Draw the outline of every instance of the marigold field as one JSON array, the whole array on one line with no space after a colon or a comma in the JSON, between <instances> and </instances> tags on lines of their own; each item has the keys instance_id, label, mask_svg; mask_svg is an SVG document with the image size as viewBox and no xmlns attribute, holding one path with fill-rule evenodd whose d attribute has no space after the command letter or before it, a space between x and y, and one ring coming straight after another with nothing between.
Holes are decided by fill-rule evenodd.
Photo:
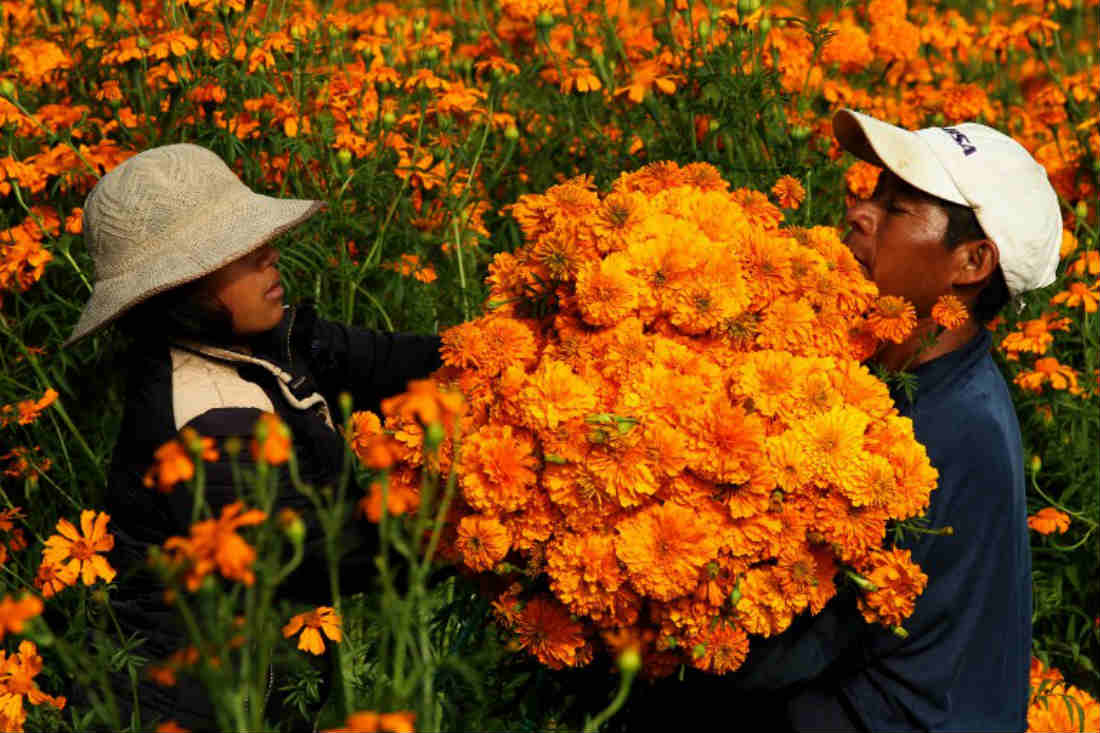
<instances>
[{"instance_id":1,"label":"marigold field","mask_svg":"<svg viewBox=\"0 0 1100 733\"><path fill-rule=\"evenodd\" d=\"M780 633L800 614L817 612L843 584L861 587L862 615L901 634L927 576L887 539L920 526L937 474L888 395L906 379L861 365L879 342L902 339L913 325L911 306L878 293L840 241L846 199L870 196L879 171L840 152L831 135L831 114L847 106L908 128L979 120L1014 135L1046 169L1063 205L1062 259L1055 284L1024 295L991 324L996 360L1013 391L1027 459L1034 590L1031 730L1096 730L1100 725L1100 347L1100 101L1100 4L1095 0L939 2L484 0L402 3L175 0L160 3L0 0L0 578L0 730L182 730L178 721L139 719L119 697L118 679L171 687L190 677L205 686L224 730L615 729L617 712L652 679L694 667L714 675L737 669L755 638ZM62 349L96 277L82 234L82 201L101 175L144 148L186 141L216 150L252 189L273 196L324 199L329 210L278 240L289 301L313 299L323 316L362 327L442 333L444 369L369 413L345 404L349 480L334 488L299 485L287 429L272 417L243 439L221 444L187 430L159 450L145 479L150 491L197 491L204 461L225 453L243 462L239 501L202 517L152 555L191 643L166 658L151 658L112 614L114 525L103 509L111 447L122 416L125 342L109 330ZM381 539L374 590L311 607L275 599L283 577L302 559L303 519L270 503L277 480L290 481L313 502L327 538L345 521L375 523ZM941 301L933 314L943 330L959 322L959 302Z\"/></svg>"}]
</instances>

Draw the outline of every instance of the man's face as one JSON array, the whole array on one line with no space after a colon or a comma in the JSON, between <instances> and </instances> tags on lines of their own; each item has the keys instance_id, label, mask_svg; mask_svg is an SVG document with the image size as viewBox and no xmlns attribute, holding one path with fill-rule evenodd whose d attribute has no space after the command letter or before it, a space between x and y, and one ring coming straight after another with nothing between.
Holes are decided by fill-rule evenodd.
<instances>
[{"instance_id":1,"label":"man's face","mask_svg":"<svg viewBox=\"0 0 1100 733\"><path fill-rule=\"evenodd\" d=\"M858 201L847 210L846 221L850 229L844 241L864 267L865 275L877 285L881 294L900 296L913 303L919 316L927 316L940 295L952 292L952 280L954 273L954 259L943 243L948 224L948 216L944 208L888 171L883 170L871 199Z\"/></svg>"}]
</instances>

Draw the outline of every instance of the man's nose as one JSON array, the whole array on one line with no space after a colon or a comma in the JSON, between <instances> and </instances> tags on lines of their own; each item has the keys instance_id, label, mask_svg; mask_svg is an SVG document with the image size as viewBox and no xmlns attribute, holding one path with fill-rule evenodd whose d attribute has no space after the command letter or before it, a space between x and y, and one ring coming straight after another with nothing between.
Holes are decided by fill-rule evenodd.
<instances>
[{"instance_id":1,"label":"man's nose","mask_svg":"<svg viewBox=\"0 0 1100 733\"><path fill-rule=\"evenodd\" d=\"M852 233L864 236L869 236L873 235L877 224L872 205L866 201L859 201L847 209L845 220Z\"/></svg>"}]
</instances>

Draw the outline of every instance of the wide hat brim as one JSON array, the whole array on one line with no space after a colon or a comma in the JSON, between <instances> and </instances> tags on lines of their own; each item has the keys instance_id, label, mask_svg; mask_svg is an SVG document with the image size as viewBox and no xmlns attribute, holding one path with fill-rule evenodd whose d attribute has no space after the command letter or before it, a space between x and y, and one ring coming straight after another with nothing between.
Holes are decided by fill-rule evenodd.
<instances>
[{"instance_id":1,"label":"wide hat brim","mask_svg":"<svg viewBox=\"0 0 1100 733\"><path fill-rule=\"evenodd\" d=\"M62 346L68 346L110 323L133 307L158 294L203 277L253 251L316 214L327 206L323 201L276 198L258 194L242 187L240 195L234 196L213 212L181 230L179 241L163 243L157 247L155 256L114 276L97 279L91 296L70 336Z\"/></svg>"}]
</instances>

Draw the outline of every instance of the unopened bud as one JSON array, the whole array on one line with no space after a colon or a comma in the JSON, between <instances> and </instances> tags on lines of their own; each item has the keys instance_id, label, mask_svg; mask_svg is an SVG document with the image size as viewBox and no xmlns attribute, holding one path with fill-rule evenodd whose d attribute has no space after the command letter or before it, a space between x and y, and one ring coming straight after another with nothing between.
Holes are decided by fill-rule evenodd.
<instances>
[{"instance_id":1,"label":"unopened bud","mask_svg":"<svg viewBox=\"0 0 1100 733\"><path fill-rule=\"evenodd\" d=\"M1074 210L1075 216L1080 220L1084 220L1088 218L1089 208L1085 200L1080 200L1077 204Z\"/></svg>"},{"instance_id":2,"label":"unopened bud","mask_svg":"<svg viewBox=\"0 0 1100 733\"><path fill-rule=\"evenodd\" d=\"M751 14L760 8L761 4L761 0L739 0L737 8L739 15L743 16Z\"/></svg>"},{"instance_id":3,"label":"unopened bud","mask_svg":"<svg viewBox=\"0 0 1100 733\"><path fill-rule=\"evenodd\" d=\"M909 637L909 633L901 626L892 626L890 630L896 636L902 639L906 639Z\"/></svg>"},{"instance_id":4,"label":"unopened bud","mask_svg":"<svg viewBox=\"0 0 1100 733\"><path fill-rule=\"evenodd\" d=\"M772 21L770 17L766 15L760 19L758 26L761 33L766 34L769 32L772 26Z\"/></svg>"},{"instance_id":5,"label":"unopened bud","mask_svg":"<svg viewBox=\"0 0 1100 733\"><path fill-rule=\"evenodd\" d=\"M694 659L699 659L705 656L706 652L706 647L704 643L699 643L694 646L692 650L692 655Z\"/></svg>"},{"instance_id":6,"label":"unopened bud","mask_svg":"<svg viewBox=\"0 0 1100 733\"><path fill-rule=\"evenodd\" d=\"M632 675L637 673L642 667L642 658L637 648L633 647L628 647L618 656L618 665L621 672L625 675Z\"/></svg>"},{"instance_id":7,"label":"unopened bud","mask_svg":"<svg viewBox=\"0 0 1100 733\"><path fill-rule=\"evenodd\" d=\"M238 456L242 448L242 443L239 437L233 436L226 439L223 443L223 448L229 457L234 457Z\"/></svg>"},{"instance_id":8,"label":"unopened bud","mask_svg":"<svg viewBox=\"0 0 1100 733\"><path fill-rule=\"evenodd\" d=\"M1037 454L1033 454L1030 460L1029 467L1033 473L1037 473L1041 470L1042 466L1042 458Z\"/></svg>"},{"instance_id":9,"label":"unopened bud","mask_svg":"<svg viewBox=\"0 0 1100 733\"><path fill-rule=\"evenodd\" d=\"M514 125L510 125L504 130L504 135L507 140L514 141L519 139L520 135L518 128Z\"/></svg>"},{"instance_id":10,"label":"unopened bud","mask_svg":"<svg viewBox=\"0 0 1100 733\"><path fill-rule=\"evenodd\" d=\"M392 128L396 123L397 119L395 114L391 111L388 111L383 114L381 119L383 127L387 128Z\"/></svg>"},{"instance_id":11,"label":"unopened bud","mask_svg":"<svg viewBox=\"0 0 1100 733\"><path fill-rule=\"evenodd\" d=\"M338 161L342 167L348 167L352 160L353 156L350 150L344 149L340 149L337 154Z\"/></svg>"},{"instance_id":12,"label":"unopened bud","mask_svg":"<svg viewBox=\"0 0 1100 733\"><path fill-rule=\"evenodd\" d=\"M536 27L542 30L547 30L555 24L555 18L551 12L544 10L537 15L535 22Z\"/></svg>"},{"instance_id":13,"label":"unopened bud","mask_svg":"<svg viewBox=\"0 0 1100 733\"><path fill-rule=\"evenodd\" d=\"M16 88L13 82L9 79L0 79L0 96L8 97L10 98L15 96Z\"/></svg>"},{"instance_id":14,"label":"unopened bud","mask_svg":"<svg viewBox=\"0 0 1100 733\"><path fill-rule=\"evenodd\" d=\"M803 125L796 125L791 132L792 139L800 142L808 139L811 133L811 129Z\"/></svg>"},{"instance_id":15,"label":"unopened bud","mask_svg":"<svg viewBox=\"0 0 1100 733\"><path fill-rule=\"evenodd\" d=\"M296 546L300 546L304 540L306 532L305 525L299 514L295 510L288 508L284 508L277 514L277 524L287 538Z\"/></svg>"}]
</instances>

